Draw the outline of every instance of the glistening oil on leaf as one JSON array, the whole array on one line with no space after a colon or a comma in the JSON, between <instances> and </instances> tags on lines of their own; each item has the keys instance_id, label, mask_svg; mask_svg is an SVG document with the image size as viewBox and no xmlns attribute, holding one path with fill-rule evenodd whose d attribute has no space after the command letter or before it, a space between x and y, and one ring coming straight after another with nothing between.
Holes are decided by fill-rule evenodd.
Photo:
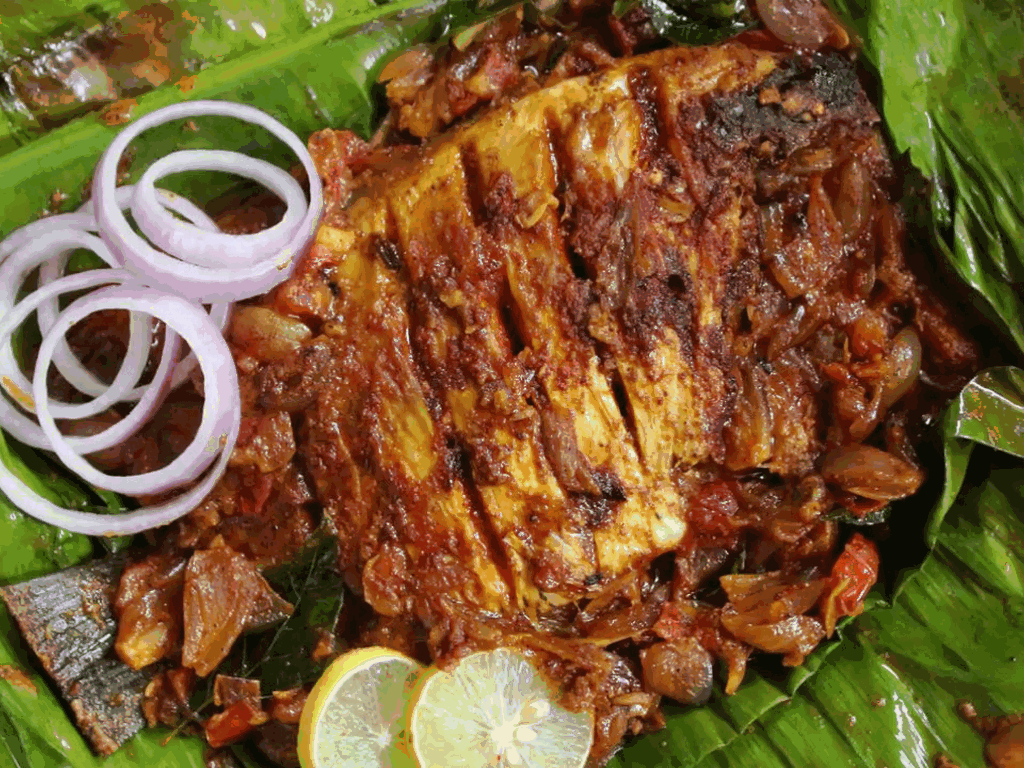
<instances>
[{"instance_id":1,"label":"glistening oil on leaf","mask_svg":"<svg viewBox=\"0 0 1024 768\"><path fill-rule=\"evenodd\" d=\"M955 431L957 437L969 439L1024 458L1024 370L1011 367L1002 367L983 371L966 386L958 398Z\"/></svg>"}]
</instances>

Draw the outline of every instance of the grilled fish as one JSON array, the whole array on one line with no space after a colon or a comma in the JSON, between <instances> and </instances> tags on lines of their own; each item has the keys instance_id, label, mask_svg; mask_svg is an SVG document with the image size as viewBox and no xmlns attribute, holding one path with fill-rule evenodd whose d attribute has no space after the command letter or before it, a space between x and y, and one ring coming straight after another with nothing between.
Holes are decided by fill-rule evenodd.
<instances>
[{"instance_id":1,"label":"grilled fish","mask_svg":"<svg viewBox=\"0 0 1024 768\"><path fill-rule=\"evenodd\" d=\"M355 139L329 130L311 141L338 149L323 170L336 199L305 263L270 299L282 322L301 320L310 331L289 355L251 344L251 374L243 379L250 414L295 414L297 454L339 539L354 580L377 613L394 616L453 599L492 613L525 615L533 621L561 605L594 596L686 539L692 499L720 467L770 470L792 478L810 470L822 447L823 427L806 382L794 382L790 396L807 407L775 432L774 445L752 452L728 437L744 365L738 329L762 272L761 183L796 154L828 153L838 131L846 153L880 154L876 114L860 89L852 64L839 53L803 58L737 43L709 48L670 49L628 59L599 74L572 78L497 107L417 148L386 149L338 160ZM842 241L834 215L811 210L809 226ZM804 293L827 282L828 270L804 280Z\"/></svg>"}]
</instances>

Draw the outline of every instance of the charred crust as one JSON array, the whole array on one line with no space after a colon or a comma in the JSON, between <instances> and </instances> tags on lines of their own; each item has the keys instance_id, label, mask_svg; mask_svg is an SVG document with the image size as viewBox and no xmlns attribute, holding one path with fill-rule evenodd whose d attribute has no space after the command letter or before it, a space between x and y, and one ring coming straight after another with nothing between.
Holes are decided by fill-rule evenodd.
<instances>
[{"instance_id":1,"label":"charred crust","mask_svg":"<svg viewBox=\"0 0 1024 768\"><path fill-rule=\"evenodd\" d=\"M391 239L375 233L371 237L371 248L374 255L389 269L395 271L400 270L402 266L401 253L398 244ZM336 285L332 290L336 291Z\"/></svg>"},{"instance_id":2,"label":"charred crust","mask_svg":"<svg viewBox=\"0 0 1024 768\"><path fill-rule=\"evenodd\" d=\"M862 90L853 62L844 54L830 51L805 57L791 57L757 86L737 93L711 96L705 100L707 137L719 150L732 155L766 143L775 149L775 157L784 157L813 141L816 134L835 122L874 124L879 118Z\"/></svg>"}]
</instances>

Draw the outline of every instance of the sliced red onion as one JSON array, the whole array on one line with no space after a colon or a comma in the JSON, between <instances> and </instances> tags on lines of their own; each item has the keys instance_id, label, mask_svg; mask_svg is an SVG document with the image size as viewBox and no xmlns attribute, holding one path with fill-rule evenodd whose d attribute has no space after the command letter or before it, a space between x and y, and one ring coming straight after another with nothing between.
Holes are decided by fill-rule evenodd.
<instances>
[{"instance_id":1,"label":"sliced red onion","mask_svg":"<svg viewBox=\"0 0 1024 768\"><path fill-rule=\"evenodd\" d=\"M27 224L11 232L0 244L0 261L5 259L17 250L40 237L55 231L68 229L95 232L98 228L91 213L84 213L80 210L77 212L54 215Z\"/></svg>"},{"instance_id":2,"label":"sliced red onion","mask_svg":"<svg viewBox=\"0 0 1024 768\"><path fill-rule=\"evenodd\" d=\"M43 522L77 533L93 536L112 536L129 535L166 525L182 517L198 506L214 487L223 475L231 452L225 449L216 462L199 483L180 496L161 504L143 507L133 512L113 515L84 512L61 507L41 497L16 477L4 463L0 461L0 490L18 509ZM237 425L228 431L225 441L230 446L237 438Z\"/></svg>"},{"instance_id":3,"label":"sliced red onion","mask_svg":"<svg viewBox=\"0 0 1024 768\"><path fill-rule=\"evenodd\" d=\"M94 270L65 277L30 294L0 319L0 345L8 345L11 333L42 303L62 294L119 282L134 282L135 278L125 271L119 270ZM144 395L125 417L102 431L92 435L66 438L68 446L77 453L86 454L104 450L125 440L137 432L149 419L161 402L164 393L161 385L149 386ZM22 441L34 447L50 450L52 446L41 427L16 409L5 398L0 398L0 426ZM180 340L174 332L165 333L164 347L156 376L166 382L170 367L180 351ZM41 404L33 399L37 409Z\"/></svg>"},{"instance_id":4,"label":"sliced red onion","mask_svg":"<svg viewBox=\"0 0 1024 768\"><path fill-rule=\"evenodd\" d=\"M49 216L27 224L11 232L0 244L0 262L22 246L45 234L58 229L78 229L96 233L99 228L93 210L92 200L88 200L74 212ZM207 230L217 231L216 225L203 210L187 199L165 189L156 189L162 205L180 214L189 221ZM135 185L117 187L116 201L121 210L129 208L136 189Z\"/></svg>"},{"instance_id":5,"label":"sliced red onion","mask_svg":"<svg viewBox=\"0 0 1024 768\"><path fill-rule=\"evenodd\" d=\"M237 152L209 150L175 152L156 161L147 169L138 183L132 205L132 214L139 228L153 244L181 260L197 265L216 269L226 266L250 266L266 259L266 254L276 254L287 247L301 223L307 207L303 189L290 174L275 165ZM258 233L236 235L206 231L182 221L172 215L161 205L153 182L170 174L196 170L220 171L252 179L278 195L286 205L285 215L279 223Z\"/></svg>"},{"instance_id":6,"label":"sliced red onion","mask_svg":"<svg viewBox=\"0 0 1024 768\"><path fill-rule=\"evenodd\" d=\"M920 374L923 353L920 338L912 326L907 326L894 337L889 353L892 364L891 373L883 383L881 401L882 407L889 408L904 396L916 382Z\"/></svg>"},{"instance_id":7,"label":"sliced red onion","mask_svg":"<svg viewBox=\"0 0 1024 768\"><path fill-rule=\"evenodd\" d=\"M155 192L159 197L159 204L167 209L178 213L188 221L203 229L210 231L219 231L216 223L206 214L204 210L187 198L165 189L157 188ZM137 185L127 185L116 188L116 201L121 211L127 210L131 205L137 190ZM75 213L86 214L90 217L90 231L98 231L98 226L93 208L93 202L90 198Z\"/></svg>"},{"instance_id":8,"label":"sliced red onion","mask_svg":"<svg viewBox=\"0 0 1024 768\"><path fill-rule=\"evenodd\" d=\"M56 253L66 253L75 248L85 248L94 252L104 261L112 266L116 266L116 262L104 243L97 237L82 230L60 229L39 236L14 252L0 267L0 314L6 314L14 307L16 294L30 272ZM142 316L131 315L129 322L130 336L125 358L117 375L109 386L94 379L99 386L86 393L94 396L94 400L81 404L50 403L50 409L57 418L84 418L101 412L126 397L140 378L147 362L151 340L151 328ZM26 394L32 388L16 361L8 338L0 346L0 386L27 411L34 412L37 404ZM56 305L56 294L49 302ZM140 388L139 397L146 388Z\"/></svg>"},{"instance_id":9,"label":"sliced red onion","mask_svg":"<svg viewBox=\"0 0 1024 768\"><path fill-rule=\"evenodd\" d=\"M223 417L208 448L219 453L217 459L202 478L186 492L162 504L148 506L129 513L113 515L84 512L61 507L39 496L0 462L0 490L20 509L43 522L86 535L129 535L168 524L190 512L206 497L223 475L238 435L241 416L237 376L228 348L222 337L211 331L209 317L195 307L179 299L146 288L126 286L109 290L108 298L119 302L132 301L134 306L143 305L170 325L169 311L174 317L176 328L193 346L207 382L207 398L214 389L220 405L215 408ZM121 270L105 270L62 278L66 285L78 280L82 287L89 287L87 278L94 280L100 275L126 280L129 276ZM0 324L0 336L10 323L5 318ZM182 485L194 478L180 478ZM44 391L39 401L46 401Z\"/></svg>"},{"instance_id":10,"label":"sliced red onion","mask_svg":"<svg viewBox=\"0 0 1024 768\"><path fill-rule=\"evenodd\" d=\"M184 383L198 364L198 361L193 351L189 353L175 368L168 387L169 391L173 391ZM213 305L208 310L210 318L222 335L228 324L234 305L233 303L222 303Z\"/></svg>"},{"instance_id":11,"label":"sliced red onion","mask_svg":"<svg viewBox=\"0 0 1024 768\"><path fill-rule=\"evenodd\" d=\"M287 278L293 269L295 257L305 250L314 235L323 205L322 186L313 161L301 140L280 122L259 110L248 106L219 101L194 101L170 106L147 115L132 123L117 136L101 157L93 180L93 199L102 236L114 252L122 258L126 267L148 284L171 290L194 301L213 303L239 300L264 293ZM132 230L116 203L116 179L118 163L129 143L148 128L178 119L185 119L204 115L218 115L236 118L263 127L285 143L296 153L306 170L310 186L310 202L300 223L286 247L279 252L266 254L264 260L250 266L213 268L187 263L159 251Z\"/></svg>"},{"instance_id":12,"label":"sliced red onion","mask_svg":"<svg viewBox=\"0 0 1024 768\"><path fill-rule=\"evenodd\" d=\"M32 293L0 316L0 349L9 348L11 335L40 304L64 293L88 289L107 284L132 281L134 277L124 269L94 270L65 277ZM5 398L0 397L0 427L24 443L36 448L49 449L49 444L38 424L23 413ZM69 438L69 442L78 450L86 452L101 450L115 444L117 440L104 441L104 434ZM23 392L11 391L8 381L4 381L5 388L19 404L36 406L31 394L31 384Z\"/></svg>"},{"instance_id":13,"label":"sliced red onion","mask_svg":"<svg viewBox=\"0 0 1024 768\"><path fill-rule=\"evenodd\" d=\"M54 365L65 379L80 392L96 397L108 391L109 387L83 366L62 337L58 342L54 357ZM154 189L160 204L184 217L198 227L209 232L219 232L216 223L200 208L186 198L163 189ZM71 252L66 251L43 263L40 268L39 286L48 284L62 275ZM57 300L53 299L41 305L37 313L40 330L44 335L52 327L58 312ZM195 365L195 358L191 354L175 367L171 383L172 390L184 382ZM124 186L117 189L117 202L122 211L129 207L136 191L136 186ZM95 232L98 228L90 201L78 209L77 213L63 216L86 216L90 224L84 228ZM149 385L145 385L119 394L115 401L135 401L143 396ZM223 305L215 309L218 319L223 315L225 323L230 313L230 305ZM83 418L83 414L66 418ZM131 382L132 386L138 382L137 378ZM111 262L104 256L105 261Z\"/></svg>"},{"instance_id":14,"label":"sliced red onion","mask_svg":"<svg viewBox=\"0 0 1024 768\"><path fill-rule=\"evenodd\" d=\"M240 415L240 405L237 376L232 356L220 331L202 308L180 297L138 285L122 285L99 290L76 300L58 317L57 322L41 343L33 383L33 394L37 401L39 423L53 450L67 467L93 486L124 494L146 495L163 493L190 482L203 473L221 453L233 449L233 439L229 445L229 435L237 432ZM70 445L70 440L60 433L48 408L47 372L58 338L73 325L91 314L104 309L116 309L147 313L161 320L192 347L204 376L204 402L201 422L195 436L186 449L167 466L144 474L125 477L108 475L97 470Z\"/></svg>"}]
</instances>

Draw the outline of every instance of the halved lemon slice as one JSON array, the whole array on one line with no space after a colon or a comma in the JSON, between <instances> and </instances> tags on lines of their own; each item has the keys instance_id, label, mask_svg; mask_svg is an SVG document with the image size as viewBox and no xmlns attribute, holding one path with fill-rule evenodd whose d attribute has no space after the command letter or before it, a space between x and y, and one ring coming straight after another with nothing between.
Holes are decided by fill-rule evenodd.
<instances>
[{"instance_id":1,"label":"halved lemon slice","mask_svg":"<svg viewBox=\"0 0 1024 768\"><path fill-rule=\"evenodd\" d=\"M312 690L303 709L299 730L299 757L303 768L389 768L412 764L404 750L406 714L414 683L422 670L422 665L401 653L384 648L370 647L346 653L331 664Z\"/></svg>"},{"instance_id":2,"label":"halved lemon slice","mask_svg":"<svg viewBox=\"0 0 1024 768\"><path fill-rule=\"evenodd\" d=\"M591 713L573 713L561 706L549 684L526 657L517 650L502 648L473 654L460 660L450 673L433 667L418 682L409 720L410 748L420 768L581 768L586 761L593 740L593 721Z\"/></svg>"}]
</instances>

